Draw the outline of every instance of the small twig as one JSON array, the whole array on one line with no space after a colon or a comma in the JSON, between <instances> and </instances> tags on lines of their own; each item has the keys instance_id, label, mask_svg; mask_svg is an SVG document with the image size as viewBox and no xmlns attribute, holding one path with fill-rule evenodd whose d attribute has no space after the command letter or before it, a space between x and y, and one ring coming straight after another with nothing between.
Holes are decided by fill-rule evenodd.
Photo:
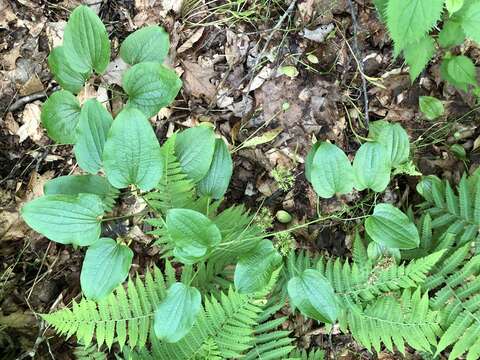
<instances>
[{"instance_id":1,"label":"small twig","mask_svg":"<svg viewBox=\"0 0 480 360\"><path fill-rule=\"evenodd\" d=\"M42 91L29 95L25 96L21 98L20 98L11 105L8 109L8 111L15 111L21 108L27 104L40 99L46 98L47 96L46 92Z\"/></svg>"},{"instance_id":2,"label":"small twig","mask_svg":"<svg viewBox=\"0 0 480 360\"><path fill-rule=\"evenodd\" d=\"M255 62L251 69L250 79L247 87L247 91L249 91L254 78L253 76L252 76L260 61L263 57L273 37L276 32L281 26L285 20L290 14L293 10L298 0L292 0L289 6L285 12L280 18L276 24L272 29L261 51L255 60Z\"/></svg>"},{"instance_id":3,"label":"small twig","mask_svg":"<svg viewBox=\"0 0 480 360\"><path fill-rule=\"evenodd\" d=\"M362 82L362 89L364 101L365 123L367 130L369 125L369 102L367 90L367 81L364 74L364 70L362 58L359 50L357 37L358 25L355 9L352 0L348 0L349 5L351 12L352 23L353 33L353 48L356 55L358 59L358 64L360 71Z\"/></svg>"}]
</instances>

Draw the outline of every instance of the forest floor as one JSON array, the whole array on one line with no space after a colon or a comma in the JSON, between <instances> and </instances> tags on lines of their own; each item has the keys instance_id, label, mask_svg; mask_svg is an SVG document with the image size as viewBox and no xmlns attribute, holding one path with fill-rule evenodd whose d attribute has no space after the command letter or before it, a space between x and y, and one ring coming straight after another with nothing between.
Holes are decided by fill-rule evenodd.
<instances>
[{"instance_id":1,"label":"forest floor","mask_svg":"<svg viewBox=\"0 0 480 360\"><path fill-rule=\"evenodd\" d=\"M169 31L171 42L170 63L182 77L184 86L173 105L163 110L152 121L161 142L175 130L209 121L234 148L246 139L257 136L258 146L240 149L234 153L234 174L226 199L228 203L242 203L254 211L263 205L272 211L287 210L294 218L294 224L302 224L314 218L317 212L317 198L303 174L305 156L315 140L329 140L353 155L359 146L358 136L367 136L369 122L382 119L400 123L408 131L414 150L414 161L421 174L435 174L457 181L465 170L470 172L480 165L480 140L479 113L473 96L458 91L440 81L438 61L434 60L413 84L401 58L393 58L391 41L370 0L292 0L205 1L189 0L86 0L0 0L0 358L70 359L75 342L61 339L48 330L36 314L48 312L68 302L80 293L79 277L83 251L51 242L28 228L19 216L19 209L25 202L41 195L44 183L55 176L78 173L71 146L53 146L40 123L41 104L57 87L47 67L46 59L50 50L61 42L64 28L70 11L81 3L89 3L105 23L113 45L112 62L105 78L111 87L120 85L118 51L119 43L136 28L159 23ZM293 330L299 347L322 346L333 359L375 358L357 345L350 337L334 332L331 338L313 322L292 316L285 327ZM297 248L337 256L350 256L352 221L331 221L306 228L294 233ZM134 262L132 272L155 260L158 249L149 245L152 239L140 231L139 224L124 220L116 225L133 238ZM320 211L327 215L347 205L349 218L368 214L378 199L354 193L350 196L319 202ZM419 176L401 176L394 179L380 199L405 205L418 203L415 187ZM417 107L420 95L436 96L446 105L445 115L434 122L425 120ZM87 85L80 95L81 99L110 96L107 89ZM125 198L121 205L121 213L133 213L137 205ZM460 160L450 148L457 143L466 150L467 158ZM473 59L479 59L480 49L473 47L464 49ZM109 105L114 113L120 108L118 102L110 101ZM375 357L385 359L392 355L381 354Z\"/></svg>"}]
</instances>

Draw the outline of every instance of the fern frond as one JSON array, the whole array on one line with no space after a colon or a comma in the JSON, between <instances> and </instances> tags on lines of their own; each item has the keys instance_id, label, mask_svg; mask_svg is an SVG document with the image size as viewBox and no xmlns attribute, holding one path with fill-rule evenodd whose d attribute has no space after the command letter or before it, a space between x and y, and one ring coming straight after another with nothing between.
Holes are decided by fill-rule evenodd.
<instances>
[{"instance_id":1,"label":"fern frond","mask_svg":"<svg viewBox=\"0 0 480 360\"><path fill-rule=\"evenodd\" d=\"M467 359L478 359L480 355L480 307L480 254L469 259L471 250L469 245L465 245L447 256L443 260L424 283L424 288L430 290L436 290L435 296L431 301L431 309L440 311L440 325L444 332L440 339L437 349L437 354L454 343L449 359L457 359L467 352Z\"/></svg>"},{"instance_id":2,"label":"fern frond","mask_svg":"<svg viewBox=\"0 0 480 360\"><path fill-rule=\"evenodd\" d=\"M106 360L107 356L105 352L99 350L96 345L87 346L79 345L74 349L73 353L76 360Z\"/></svg>"},{"instance_id":3,"label":"fern frond","mask_svg":"<svg viewBox=\"0 0 480 360\"><path fill-rule=\"evenodd\" d=\"M394 344L403 354L406 344L420 351L431 352L431 347L436 344L436 337L440 332L438 313L429 309L429 299L427 294L422 295L419 289L412 294L410 289L405 289L400 299L390 296L381 297L363 307L357 304L350 304L348 308L340 318L340 326L344 331L348 328L355 339L368 349L374 348L379 353L382 342L389 351L393 351Z\"/></svg>"},{"instance_id":4,"label":"fern frond","mask_svg":"<svg viewBox=\"0 0 480 360\"><path fill-rule=\"evenodd\" d=\"M447 233L456 235L457 239L458 245L463 245L476 239L478 235L480 227L480 178L477 176L468 177L464 175L461 180L455 193L448 181L443 182L439 179L435 177L426 177L419 186L430 191L424 191L422 195L426 201L420 207L428 212L432 219L432 228L443 234Z\"/></svg>"},{"instance_id":5,"label":"fern frond","mask_svg":"<svg viewBox=\"0 0 480 360\"><path fill-rule=\"evenodd\" d=\"M141 347L146 345L153 320L154 311L166 294L167 285L161 271L156 267L146 274L143 282L138 275L135 281L129 279L126 292L123 286L119 286L107 297L98 301L83 299L78 303L74 300L71 308L65 308L49 314L42 314L42 318L60 334L64 334L68 337L76 335L78 340L87 346L91 344L95 335L98 348L104 343L110 349L115 341L122 348L126 343L132 348L136 346Z\"/></svg>"},{"instance_id":6,"label":"fern frond","mask_svg":"<svg viewBox=\"0 0 480 360\"><path fill-rule=\"evenodd\" d=\"M437 261L441 258L443 251L418 259L406 264L397 265L390 259L386 259L378 264L369 271L362 270L356 263L350 264L347 259L343 264L339 259L325 261L322 259L317 263L317 268L331 283L337 295L346 303L370 301L385 293L402 289L414 288L423 282Z\"/></svg>"},{"instance_id":7,"label":"fern frond","mask_svg":"<svg viewBox=\"0 0 480 360\"><path fill-rule=\"evenodd\" d=\"M156 191L148 193L145 198L149 205L157 211L163 214L169 209L176 208L191 208L195 201L195 191L194 182L184 173L178 160L175 154L175 134L162 145L161 151L164 161L163 174L159 183L156 187Z\"/></svg>"},{"instance_id":8,"label":"fern frond","mask_svg":"<svg viewBox=\"0 0 480 360\"><path fill-rule=\"evenodd\" d=\"M290 355L291 356L287 359L290 360L324 360L325 358L325 353L323 350L319 349L312 350L310 351L295 349Z\"/></svg>"}]
</instances>

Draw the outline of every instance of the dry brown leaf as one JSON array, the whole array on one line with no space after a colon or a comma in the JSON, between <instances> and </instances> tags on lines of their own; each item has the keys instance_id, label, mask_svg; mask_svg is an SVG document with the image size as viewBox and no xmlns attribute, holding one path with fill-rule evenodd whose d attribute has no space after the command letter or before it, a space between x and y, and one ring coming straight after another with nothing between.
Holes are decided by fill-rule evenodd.
<instances>
[{"instance_id":1,"label":"dry brown leaf","mask_svg":"<svg viewBox=\"0 0 480 360\"><path fill-rule=\"evenodd\" d=\"M40 92L44 90L44 87L37 75L35 75L29 79L22 87L20 90L20 95L22 96L26 96L35 93Z\"/></svg>"},{"instance_id":2,"label":"dry brown leaf","mask_svg":"<svg viewBox=\"0 0 480 360\"><path fill-rule=\"evenodd\" d=\"M11 135L15 135L17 132L19 128L19 126L17 122L15 120L12 113L10 112L8 112L5 117L4 120L4 125L5 127Z\"/></svg>"},{"instance_id":3,"label":"dry brown leaf","mask_svg":"<svg viewBox=\"0 0 480 360\"><path fill-rule=\"evenodd\" d=\"M3 56L1 61L3 69L8 70L14 70L16 67L16 63L17 59L21 56L20 53L21 48L20 44L14 44L13 48Z\"/></svg>"},{"instance_id":4,"label":"dry brown leaf","mask_svg":"<svg viewBox=\"0 0 480 360\"><path fill-rule=\"evenodd\" d=\"M83 89L78 93L77 98L80 104L83 105L84 102L89 99L96 99L97 97L97 92L95 88L91 84L87 83Z\"/></svg>"},{"instance_id":5,"label":"dry brown leaf","mask_svg":"<svg viewBox=\"0 0 480 360\"><path fill-rule=\"evenodd\" d=\"M177 54L184 52L189 49L192 48L195 43L202 37L205 27L200 27L177 49Z\"/></svg>"},{"instance_id":6,"label":"dry brown leaf","mask_svg":"<svg viewBox=\"0 0 480 360\"><path fill-rule=\"evenodd\" d=\"M66 22L64 21L61 21L57 22L48 22L46 25L46 34L47 36L50 49L52 49L55 47L62 45L63 39L63 35L66 24Z\"/></svg>"},{"instance_id":7,"label":"dry brown leaf","mask_svg":"<svg viewBox=\"0 0 480 360\"><path fill-rule=\"evenodd\" d=\"M11 6L8 1L2 1L4 0L0 1L0 28L8 28L8 23L9 23L17 19L17 17L13 12Z\"/></svg>"},{"instance_id":8,"label":"dry brown leaf","mask_svg":"<svg viewBox=\"0 0 480 360\"><path fill-rule=\"evenodd\" d=\"M55 173L53 170L51 170L39 175L35 170L31 175L29 181L27 185L27 191L25 197L25 201L31 201L29 200L45 195L43 190L45 183L54 177Z\"/></svg>"},{"instance_id":9,"label":"dry brown leaf","mask_svg":"<svg viewBox=\"0 0 480 360\"><path fill-rule=\"evenodd\" d=\"M115 84L121 86L122 84L122 74L131 66L126 63L119 56L109 64L103 77L105 79L106 83L110 85Z\"/></svg>"},{"instance_id":10,"label":"dry brown leaf","mask_svg":"<svg viewBox=\"0 0 480 360\"><path fill-rule=\"evenodd\" d=\"M40 117L41 111L40 106L40 102L35 102L26 105L22 115L22 120L23 124L18 130L16 134L20 137L19 141L20 143L27 139L27 138L31 138L34 142L38 142L42 137L43 133L40 124Z\"/></svg>"},{"instance_id":11,"label":"dry brown leaf","mask_svg":"<svg viewBox=\"0 0 480 360\"><path fill-rule=\"evenodd\" d=\"M184 84L184 88L186 92L195 97L199 98L204 97L212 102L215 98L216 94L216 88L210 81L216 74L213 68L213 64L211 67L203 67L195 62L188 61L184 61L183 64L184 72L183 76Z\"/></svg>"},{"instance_id":12,"label":"dry brown leaf","mask_svg":"<svg viewBox=\"0 0 480 360\"><path fill-rule=\"evenodd\" d=\"M241 34L237 34L227 28L226 36L227 42L225 46L225 56L228 64L231 66L238 64L244 60L248 52L250 41L247 35Z\"/></svg>"},{"instance_id":13,"label":"dry brown leaf","mask_svg":"<svg viewBox=\"0 0 480 360\"><path fill-rule=\"evenodd\" d=\"M0 239L3 241L15 240L23 238L28 231L28 228L21 218L19 212L16 210L0 210Z\"/></svg>"}]
</instances>

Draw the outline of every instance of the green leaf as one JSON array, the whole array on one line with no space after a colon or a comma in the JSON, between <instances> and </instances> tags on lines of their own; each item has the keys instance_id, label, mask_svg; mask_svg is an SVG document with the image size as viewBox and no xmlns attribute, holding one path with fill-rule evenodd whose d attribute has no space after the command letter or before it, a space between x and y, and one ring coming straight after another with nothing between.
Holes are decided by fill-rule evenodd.
<instances>
[{"instance_id":1,"label":"green leaf","mask_svg":"<svg viewBox=\"0 0 480 360\"><path fill-rule=\"evenodd\" d=\"M352 165L344 152L335 145L327 142L322 142L319 146L314 156L310 175L312 184L317 194L323 198L329 198L336 194L345 194L352 190L354 182Z\"/></svg>"},{"instance_id":2,"label":"green leaf","mask_svg":"<svg viewBox=\"0 0 480 360\"><path fill-rule=\"evenodd\" d=\"M169 35L163 28L155 25L152 25L138 30L128 36L123 42L120 49L120 56L127 64L134 65L143 62L155 62L162 63L168 54L169 48Z\"/></svg>"},{"instance_id":3,"label":"green leaf","mask_svg":"<svg viewBox=\"0 0 480 360\"><path fill-rule=\"evenodd\" d=\"M465 149L462 145L458 144L453 144L452 146L451 144L450 150L458 159L466 161L467 159L467 155Z\"/></svg>"},{"instance_id":4,"label":"green leaf","mask_svg":"<svg viewBox=\"0 0 480 360\"><path fill-rule=\"evenodd\" d=\"M100 102L95 99L90 99L85 102L81 110L79 123L77 129L77 140L74 147L74 152L78 163L81 168L90 173L95 174L102 168L102 157L107 134L112 124L113 120L111 115Z\"/></svg>"},{"instance_id":5,"label":"green leaf","mask_svg":"<svg viewBox=\"0 0 480 360\"><path fill-rule=\"evenodd\" d=\"M167 292L167 295L157 308L155 312L154 325L154 330L155 334L159 339L170 343L174 343L180 340L190 331L194 324L197 316L201 309L201 294L196 288L187 286L177 282L170 286Z\"/></svg>"},{"instance_id":6,"label":"green leaf","mask_svg":"<svg viewBox=\"0 0 480 360\"><path fill-rule=\"evenodd\" d=\"M401 211L390 204L383 203L375 206L373 214L366 219L365 224L365 230L372 240L385 247L403 249L401 250L412 249L418 247L420 241L418 231L414 223Z\"/></svg>"},{"instance_id":7,"label":"green leaf","mask_svg":"<svg viewBox=\"0 0 480 360\"><path fill-rule=\"evenodd\" d=\"M77 195L81 193L86 193L98 195L102 200L106 211L111 211L113 207L116 198L118 197L119 191L110 185L107 180L103 177L95 175L73 175L69 176L61 176L48 181L44 186L44 195Z\"/></svg>"},{"instance_id":8,"label":"green leaf","mask_svg":"<svg viewBox=\"0 0 480 360\"><path fill-rule=\"evenodd\" d=\"M420 96L419 100L419 104L420 110L428 120L434 120L444 114L444 107L442 102L435 97L427 96Z\"/></svg>"},{"instance_id":9,"label":"green leaf","mask_svg":"<svg viewBox=\"0 0 480 360\"><path fill-rule=\"evenodd\" d=\"M470 2L468 6L464 10L463 8L460 17L461 25L467 37L473 40L478 43L480 43L480 2L476 1L474 2Z\"/></svg>"},{"instance_id":10,"label":"green leaf","mask_svg":"<svg viewBox=\"0 0 480 360\"><path fill-rule=\"evenodd\" d=\"M255 136L244 141L238 148L239 149L247 148L250 147L252 148L269 142L274 140L283 130L281 127L279 127L265 132L260 135L256 136Z\"/></svg>"},{"instance_id":11,"label":"green leaf","mask_svg":"<svg viewBox=\"0 0 480 360\"><path fill-rule=\"evenodd\" d=\"M63 46L61 46L53 49L50 53L47 60L49 68L53 75L55 80L59 83L62 88L76 94L83 88L86 81L90 77L90 72L80 73L71 68L67 59L65 55L65 50Z\"/></svg>"},{"instance_id":12,"label":"green leaf","mask_svg":"<svg viewBox=\"0 0 480 360\"><path fill-rule=\"evenodd\" d=\"M290 279L287 286L288 294L293 305L297 308L306 316L322 322L333 324L336 320L338 315L338 310L336 302L336 297L333 289L329 281L317 270L307 269L297 276Z\"/></svg>"},{"instance_id":13,"label":"green leaf","mask_svg":"<svg viewBox=\"0 0 480 360\"><path fill-rule=\"evenodd\" d=\"M407 44L416 42L422 39L433 27L440 19L443 10L444 0L429 0L427 4L424 0L389 0L387 7L387 26L395 45L399 49L404 49Z\"/></svg>"},{"instance_id":14,"label":"green leaf","mask_svg":"<svg viewBox=\"0 0 480 360\"><path fill-rule=\"evenodd\" d=\"M476 77L476 73L475 66L472 61L472 60L465 56L461 55L459 56L454 56L450 58L444 58L440 69L442 78L461 90L466 91L468 90L468 84L477 85Z\"/></svg>"},{"instance_id":15,"label":"green leaf","mask_svg":"<svg viewBox=\"0 0 480 360\"><path fill-rule=\"evenodd\" d=\"M192 264L206 257L210 251L219 244L222 238L220 231L216 225L208 218L204 215L196 211L188 209L172 209L167 212L166 220L166 224L169 236L175 245L174 254L179 260L186 264Z\"/></svg>"},{"instance_id":16,"label":"green leaf","mask_svg":"<svg viewBox=\"0 0 480 360\"><path fill-rule=\"evenodd\" d=\"M392 167L396 167L409 159L410 149L410 144L408 135L404 128L399 124L394 124L386 123L386 125L382 126L379 132L379 135L373 138L375 140L385 146L387 150L387 154L390 154L390 161Z\"/></svg>"},{"instance_id":17,"label":"green leaf","mask_svg":"<svg viewBox=\"0 0 480 360\"><path fill-rule=\"evenodd\" d=\"M80 276L80 280L82 291L86 298L97 300L103 298L108 295L127 278L133 258L133 251L127 246L120 244L109 238L101 238L88 248L85 255Z\"/></svg>"},{"instance_id":18,"label":"green leaf","mask_svg":"<svg viewBox=\"0 0 480 360\"><path fill-rule=\"evenodd\" d=\"M133 106L139 109L148 117L156 115L161 108L171 104L177 95L182 85L181 81L175 72L158 63L152 62L144 62L135 65L125 72L122 81L123 87L129 98L127 104L129 106Z\"/></svg>"},{"instance_id":19,"label":"green leaf","mask_svg":"<svg viewBox=\"0 0 480 360\"><path fill-rule=\"evenodd\" d=\"M110 183L117 188L123 188L132 184L145 191L148 191L158 184L162 175L163 167L163 163L160 151L160 146L155 134L149 122L143 113L136 109L132 108L126 108L115 118L108 134L103 153L103 160L105 172Z\"/></svg>"},{"instance_id":20,"label":"green leaf","mask_svg":"<svg viewBox=\"0 0 480 360\"><path fill-rule=\"evenodd\" d=\"M254 249L241 257L240 258L236 266L234 276L234 283L236 288L239 293L251 293L260 291L268 285L270 281L273 272L282 261L282 257L277 251L270 240L262 240Z\"/></svg>"},{"instance_id":21,"label":"green leaf","mask_svg":"<svg viewBox=\"0 0 480 360\"><path fill-rule=\"evenodd\" d=\"M425 36L416 42L412 42L405 45L404 50L404 56L406 61L410 68L409 70L410 76L412 82L417 78L426 66L431 59L435 53L435 42L431 36Z\"/></svg>"},{"instance_id":22,"label":"green leaf","mask_svg":"<svg viewBox=\"0 0 480 360\"><path fill-rule=\"evenodd\" d=\"M450 15L456 12L461 9L464 4L464 0L446 0L445 3L447 9Z\"/></svg>"},{"instance_id":23,"label":"green leaf","mask_svg":"<svg viewBox=\"0 0 480 360\"><path fill-rule=\"evenodd\" d=\"M106 69L110 60L110 44L107 32L104 25L100 19L89 7L81 5L76 8L70 15L64 34L64 43L65 55L72 69L81 73L88 73L94 70L101 75Z\"/></svg>"},{"instance_id":24,"label":"green leaf","mask_svg":"<svg viewBox=\"0 0 480 360\"><path fill-rule=\"evenodd\" d=\"M177 134L175 142L175 153L184 173L188 175L191 180L198 182L206 176L210 168L215 150L215 138L213 130L209 127L203 126L192 127Z\"/></svg>"},{"instance_id":25,"label":"green leaf","mask_svg":"<svg viewBox=\"0 0 480 360\"><path fill-rule=\"evenodd\" d=\"M459 45L463 43L465 38L465 35L460 23L454 19L448 19L444 24L440 32L438 37L439 45L444 48L447 48Z\"/></svg>"},{"instance_id":26,"label":"green leaf","mask_svg":"<svg viewBox=\"0 0 480 360\"><path fill-rule=\"evenodd\" d=\"M380 20L383 22L385 21L387 16L387 12L388 0L373 0L373 2L377 11L379 15Z\"/></svg>"},{"instance_id":27,"label":"green leaf","mask_svg":"<svg viewBox=\"0 0 480 360\"><path fill-rule=\"evenodd\" d=\"M307 180L311 183L312 182L311 178L311 174L312 170L314 156L318 148L321 144L321 143L322 142L318 141L314 144L313 144L311 149L308 153L305 159L305 176Z\"/></svg>"},{"instance_id":28,"label":"green leaf","mask_svg":"<svg viewBox=\"0 0 480 360\"><path fill-rule=\"evenodd\" d=\"M76 196L72 195L48 195L41 197L29 202L22 207L21 212L22 216L25 221L31 228L53 241L65 244L74 244L80 246L85 246L93 244L99 238L101 230L101 218L104 212L103 204L99 196L91 194L80 194Z\"/></svg>"},{"instance_id":29,"label":"green leaf","mask_svg":"<svg viewBox=\"0 0 480 360\"><path fill-rule=\"evenodd\" d=\"M48 134L55 142L65 144L73 144L76 140L76 130L80 116L80 105L76 98L70 92L63 90L53 93L43 105L41 113L41 120L43 125L46 129Z\"/></svg>"},{"instance_id":30,"label":"green leaf","mask_svg":"<svg viewBox=\"0 0 480 360\"><path fill-rule=\"evenodd\" d=\"M385 190L390 180L391 164L390 159L390 155L387 151L385 146L377 142L366 142L360 147L355 156L353 164L353 168L355 179L356 179L355 188L360 191L368 188L376 192L381 192Z\"/></svg>"},{"instance_id":31,"label":"green leaf","mask_svg":"<svg viewBox=\"0 0 480 360\"><path fill-rule=\"evenodd\" d=\"M233 164L231 156L225 143L222 139L215 139L215 148L211 164L206 176L197 184L197 189L201 195L207 196L213 199L221 199L227 191L233 171Z\"/></svg>"}]
</instances>

